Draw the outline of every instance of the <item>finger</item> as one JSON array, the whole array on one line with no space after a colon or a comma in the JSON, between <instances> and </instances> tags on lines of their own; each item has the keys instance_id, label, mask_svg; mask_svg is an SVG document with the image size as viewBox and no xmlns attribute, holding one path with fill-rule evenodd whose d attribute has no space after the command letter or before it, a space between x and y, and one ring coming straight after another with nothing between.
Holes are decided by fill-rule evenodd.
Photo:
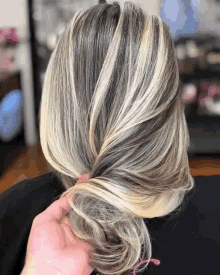
<instances>
[{"instance_id":1,"label":"finger","mask_svg":"<svg viewBox=\"0 0 220 275\"><path fill-rule=\"evenodd\" d=\"M62 223L61 224L62 228L63 227L65 233L65 237L66 245L75 245L77 241L77 236L76 236L71 228L69 223L65 221Z\"/></svg>"},{"instance_id":2,"label":"finger","mask_svg":"<svg viewBox=\"0 0 220 275\"><path fill-rule=\"evenodd\" d=\"M59 223L61 222L64 217L70 210L70 205L68 200L68 196L67 195L59 199L54 202L43 212L39 215L38 220L46 222L47 221L55 221Z\"/></svg>"},{"instance_id":3,"label":"finger","mask_svg":"<svg viewBox=\"0 0 220 275\"><path fill-rule=\"evenodd\" d=\"M94 250L93 246L89 244L83 239L78 236L74 231L71 225L69 220L66 218L61 224L62 228L64 224L65 229L67 225L68 226L67 231L64 232L67 233L67 237L70 239L66 239L66 243L67 245L69 240L70 240L71 243L75 245L78 245L80 242L80 246L86 250L88 252L90 252Z\"/></svg>"},{"instance_id":4,"label":"finger","mask_svg":"<svg viewBox=\"0 0 220 275\"><path fill-rule=\"evenodd\" d=\"M87 173L83 175L82 175L78 181L77 180L77 184L84 183L82 182L87 182L89 180L90 176L90 175L91 174Z\"/></svg>"}]
</instances>

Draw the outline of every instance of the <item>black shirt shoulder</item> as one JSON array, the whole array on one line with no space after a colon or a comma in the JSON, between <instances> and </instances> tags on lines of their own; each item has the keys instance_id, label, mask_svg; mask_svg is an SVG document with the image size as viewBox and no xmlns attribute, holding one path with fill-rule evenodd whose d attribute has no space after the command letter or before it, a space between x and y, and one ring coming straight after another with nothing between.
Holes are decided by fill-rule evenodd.
<instances>
[{"instance_id":1,"label":"black shirt shoulder","mask_svg":"<svg viewBox=\"0 0 220 275\"><path fill-rule=\"evenodd\" d=\"M218 257L220 254L220 236L219 232L220 224L220 202L219 198L220 190L220 176L214 176L210 177L195 177L195 188L186 195L183 203L177 212L172 213L164 217L149 219L144 219L150 235L152 247L152 258L156 258L161 262L159 266L150 263L143 275L159 274L182 275L193 275L197 274L202 275L218 273L219 268L218 263ZM33 220L35 216L42 212L66 190L60 181L53 172L33 178L24 180L10 187L0 194L0 266L2 275L20 275L23 268L28 240ZM97 274L97 272L93 272L91 275Z\"/></svg>"},{"instance_id":2,"label":"black shirt shoulder","mask_svg":"<svg viewBox=\"0 0 220 275\"><path fill-rule=\"evenodd\" d=\"M1 275L9 275L20 274L23 268L26 252L27 244L33 220L37 215L45 210L54 200L58 199L65 190L58 178L51 172L47 174L24 180L11 186L0 194L0 257Z\"/></svg>"}]
</instances>

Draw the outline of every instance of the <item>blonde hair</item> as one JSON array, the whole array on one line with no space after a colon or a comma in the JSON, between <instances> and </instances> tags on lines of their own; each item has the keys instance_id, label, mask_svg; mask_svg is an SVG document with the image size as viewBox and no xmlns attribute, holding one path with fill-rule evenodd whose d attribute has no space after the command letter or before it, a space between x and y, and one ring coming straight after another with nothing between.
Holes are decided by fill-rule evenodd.
<instances>
[{"instance_id":1,"label":"blonde hair","mask_svg":"<svg viewBox=\"0 0 220 275\"><path fill-rule=\"evenodd\" d=\"M145 12L139 7L131 2L117 3L101 4L79 10L74 16L52 53L45 76L40 109L40 141L45 158L60 178L66 190L64 194L69 193L71 209L69 215L71 226L78 237L94 247L91 257L92 265L99 274L128 274L142 258L151 258L152 250L149 232L144 220L146 218L162 217L172 212L182 205L185 194L194 188L194 181L190 173L187 151L189 146L189 135L179 87L179 75L175 47L167 25L156 15ZM88 182L75 185L79 176L88 172L91 176ZM148 266L148 261L140 272Z\"/></svg>"}]
</instances>

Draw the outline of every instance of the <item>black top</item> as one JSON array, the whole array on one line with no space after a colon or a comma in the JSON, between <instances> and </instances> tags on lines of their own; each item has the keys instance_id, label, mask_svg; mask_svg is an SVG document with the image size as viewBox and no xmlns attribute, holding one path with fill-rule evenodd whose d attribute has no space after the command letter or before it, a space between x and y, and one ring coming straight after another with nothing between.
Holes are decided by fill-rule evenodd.
<instances>
[{"instance_id":1,"label":"black top","mask_svg":"<svg viewBox=\"0 0 220 275\"><path fill-rule=\"evenodd\" d=\"M163 218L145 219L152 241L152 258L159 259L161 263L158 266L151 262L146 271L141 274L145 274L195 275L220 274L220 269L219 265L220 245L220 202L219 198L220 190L220 176L204 177L195 177L195 187L191 192L186 195L181 212L177 215L171 214ZM34 217L43 211L54 201L58 199L65 190L58 178L52 172L48 174L34 178L24 180L6 189L0 196L0 274L5 275L19 275L23 269L26 252L27 244ZM98 274L93 272L92 275Z\"/></svg>"}]
</instances>

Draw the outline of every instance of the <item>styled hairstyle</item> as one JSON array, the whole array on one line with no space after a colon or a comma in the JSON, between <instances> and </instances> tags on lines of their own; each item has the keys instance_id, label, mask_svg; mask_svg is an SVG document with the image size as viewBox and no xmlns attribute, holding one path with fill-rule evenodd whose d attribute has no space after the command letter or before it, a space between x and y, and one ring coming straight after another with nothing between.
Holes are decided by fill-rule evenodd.
<instances>
[{"instance_id":1,"label":"styled hairstyle","mask_svg":"<svg viewBox=\"0 0 220 275\"><path fill-rule=\"evenodd\" d=\"M77 236L95 248L91 254L92 266L100 274L129 274L140 260L151 257L152 253L151 241L145 219L165 216L183 205L185 194L194 188L194 180L190 173L188 160L189 136L181 93L179 87L179 74L175 48L169 29L159 16L148 13L131 2L118 3L102 4L78 10L60 38L51 56L45 76L40 109L40 141L45 158L62 182L66 190L64 194L69 193L71 209L69 216L71 225ZM88 182L75 185L79 177L88 172L91 176ZM140 271L147 268L148 261Z\"/></svg>"}]
</instances>

